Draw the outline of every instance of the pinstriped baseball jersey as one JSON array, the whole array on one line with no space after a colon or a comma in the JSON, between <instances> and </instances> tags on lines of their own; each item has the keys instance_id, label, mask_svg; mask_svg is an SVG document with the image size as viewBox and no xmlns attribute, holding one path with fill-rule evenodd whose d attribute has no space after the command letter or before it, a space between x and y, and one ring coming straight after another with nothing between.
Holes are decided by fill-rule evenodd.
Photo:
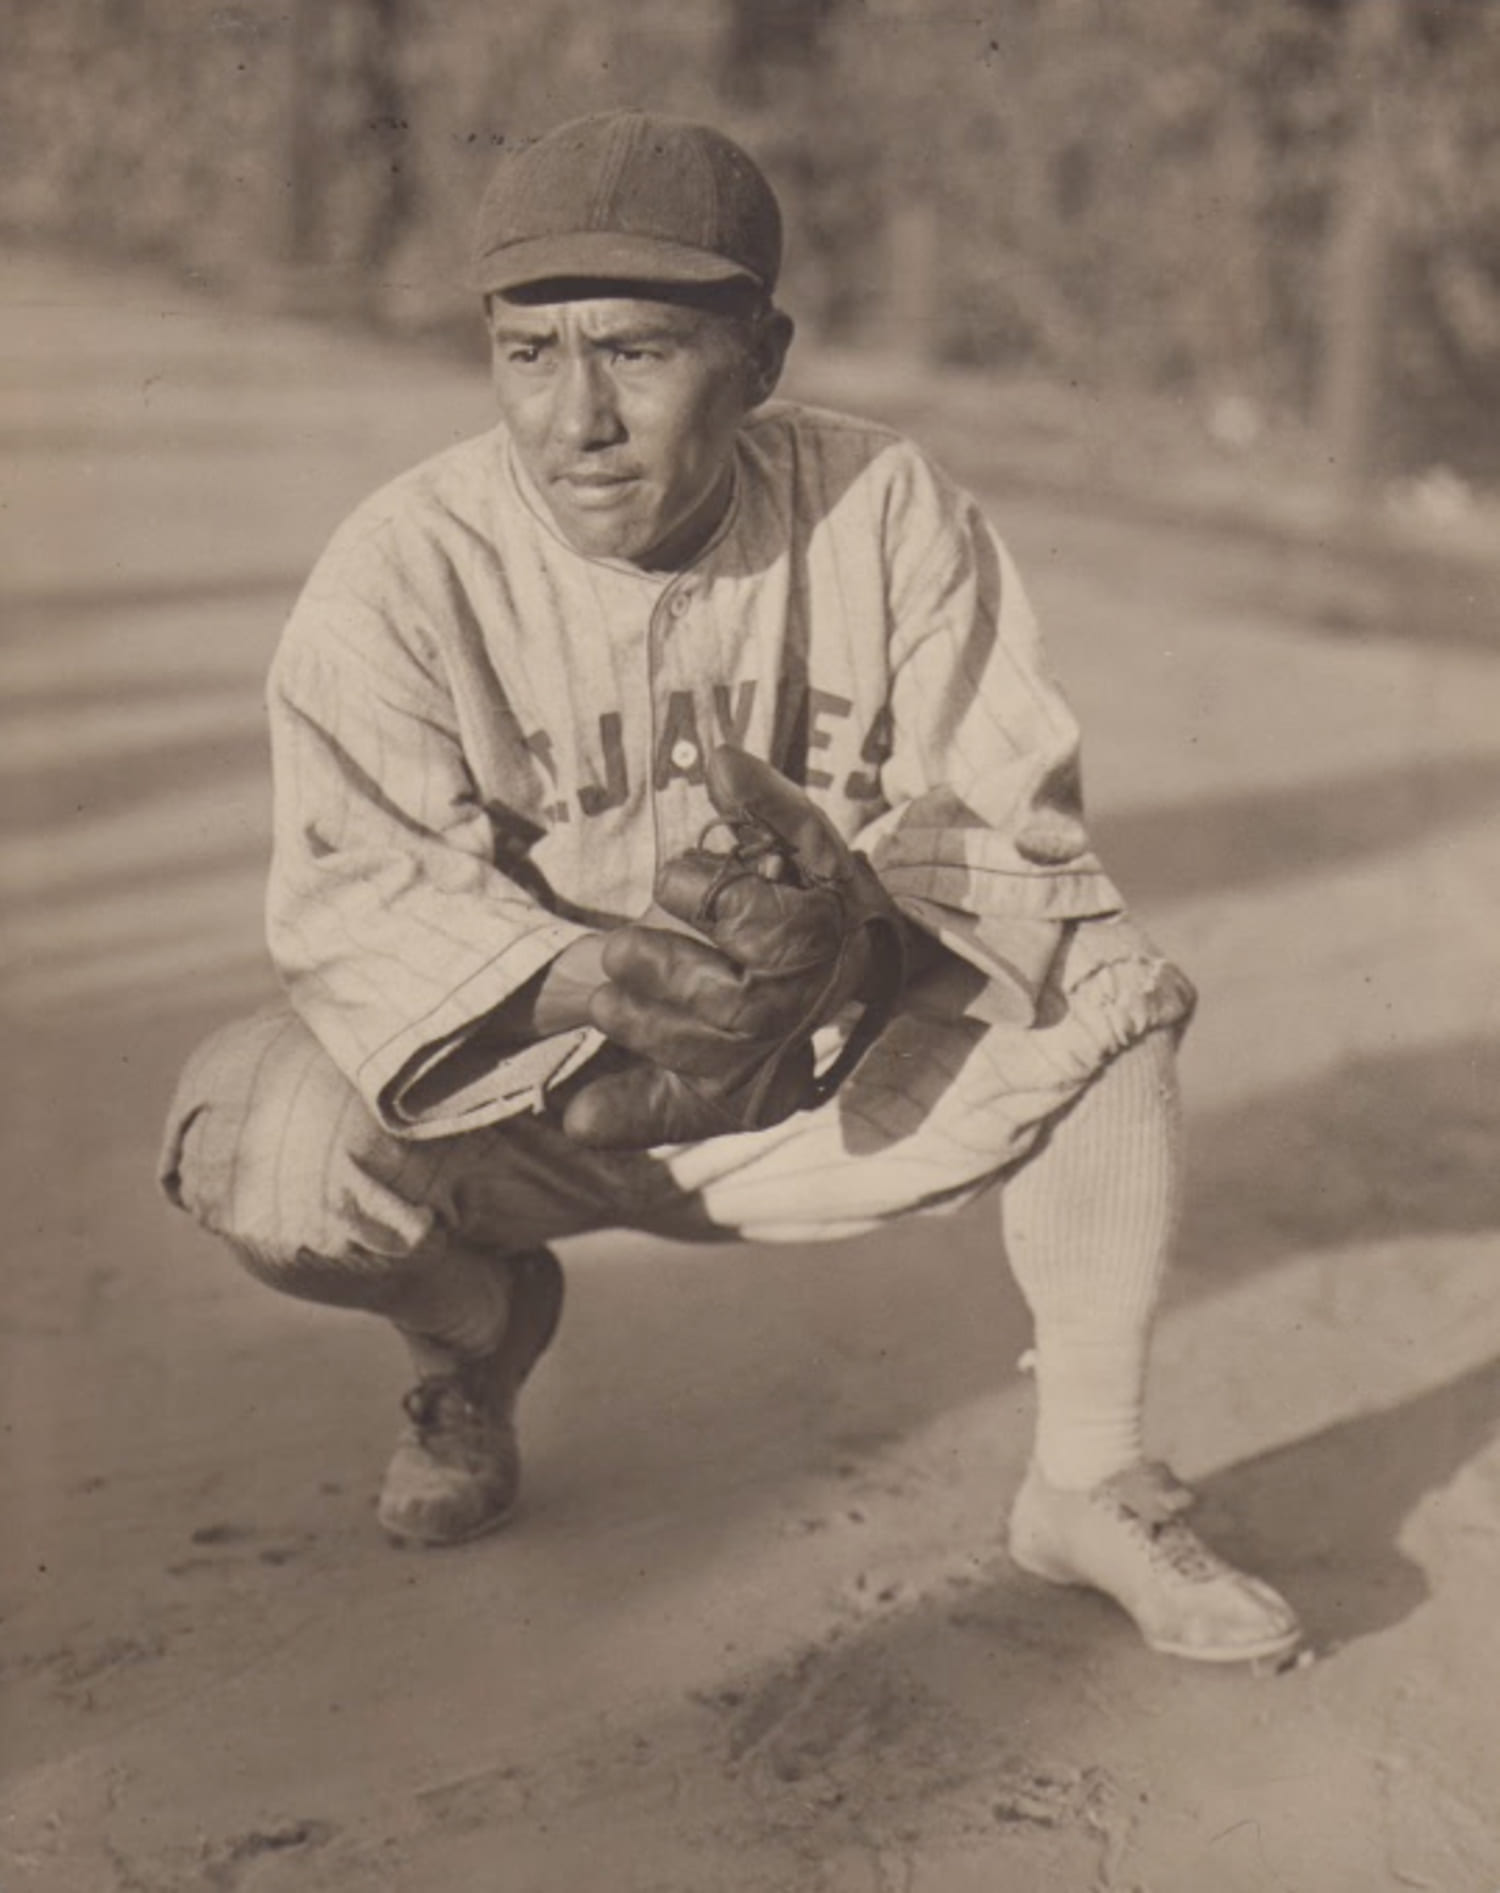
<instances>
[{"instance_id":1,"label":"pinstriped baseball jersey","mask_svg":"<svg viewBox=\"0 0 1500 1893\"><path fill-rule=\"evenodd\" d=\"M805 786L847 839L857 840L904 911L987 974L994 1016L1027 1019L1066 921L1120 912L1122 901L1090 850L1082 822L1076 724L1044 666L1035 623L1009 556L972 501L899 435L838 415L776 402L750 416L737 439L732 500L717 534L688 570L667 575L581 554L562 538L499 428L439 455L375 494L339 529L296 606L273 665L269 696L277 800L268 937L293 1004L385 1125L413 1136L442 1135L522 1111L595 1048L591 1032L568 1033L521 1051L417 1118L408 1091L584 929L644 912L659 862L694 844L714 814L702 780L704 747L729 739L768 759Z\"/></svg>"}]
</instances>

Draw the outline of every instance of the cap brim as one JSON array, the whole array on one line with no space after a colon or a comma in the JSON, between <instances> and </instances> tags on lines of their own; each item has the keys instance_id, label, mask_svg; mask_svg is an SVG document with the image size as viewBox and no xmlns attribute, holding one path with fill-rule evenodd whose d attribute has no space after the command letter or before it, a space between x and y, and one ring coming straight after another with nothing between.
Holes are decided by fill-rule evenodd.
<instances>
[{"instance_id":1,"label":"cap brim","mask_svg":"<svg viewBox=\"0 0 1500 1893\"><path fill-rule=\"evenodd\" d=\"M471 285L481 293L504 292L555 280L612 280L634 283L716 284L740 281L763 286L755 272L714 253L652 237L606 232L583 232L527 239L476 258L470 271Z\"/></svg>"}]
</instances>

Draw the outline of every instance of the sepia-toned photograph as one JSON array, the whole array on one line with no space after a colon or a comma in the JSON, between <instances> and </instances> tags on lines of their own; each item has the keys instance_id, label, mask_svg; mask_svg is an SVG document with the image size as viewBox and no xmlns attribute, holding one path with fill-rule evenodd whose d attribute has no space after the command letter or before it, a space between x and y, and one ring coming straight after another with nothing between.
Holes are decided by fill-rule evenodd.
<instances>
[{"instance_id":1,"label":"sepia-toned photograph","mask_svg":"<svg viewBox=\"0 0 1500 1893\"><path fill-rule=\"evenodd\" d=\"M0 1314L0 1893L1500 1893L1500 318L1500 5L1432 0L0 0L0 1047L7 1240Z\"/></svg>"}]
</instances>

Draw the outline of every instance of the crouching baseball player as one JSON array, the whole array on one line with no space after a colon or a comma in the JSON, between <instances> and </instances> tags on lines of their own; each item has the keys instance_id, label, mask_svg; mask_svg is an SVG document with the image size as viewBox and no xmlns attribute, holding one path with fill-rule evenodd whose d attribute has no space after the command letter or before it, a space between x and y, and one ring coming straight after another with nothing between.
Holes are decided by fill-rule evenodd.
<instances>
[{"instance_id":1,"label":"crouching baseball player","mask_svg":"<svg viewBox=\"0 0 1500 1893\"><path fill-rule=\"evenodd\" d=\"M1038 1419L1034 1456L1010 1517L1010 1550L1026 1570L1112 1595L1156 1650L1212 1661L1276 1657L1296 1647L1299 1626L1281 1597L1211 1553L1182 1517L1191 1495L1142 1450L1146 1356L1179 1194L1173 1057L1192 991L1128 918L1081 822L1077 728L1047 673L1017 572L973 502L896 434L841 415L771 402L793 327L772 302L782 240L776 199L746 153L706 126L619 112L574 122L504 155L481 211L474 261L492 340L500 427L429 460L365 502L334 536L288 623L270 678L276 809L268 930L290 1005L226 1027L191 1057L172 1108L162 1174L167 1193L278 1290L388 1319L407 1341L415 1374L378 1516L394 1539L450 1546L499 1526L517 1499L516 1394L555 1331L563 1294L552 1240L622 1225L691 1240L834 1238L997 1191L1004 1251L1034 1316Z\"/></svg>"}]
</instances>

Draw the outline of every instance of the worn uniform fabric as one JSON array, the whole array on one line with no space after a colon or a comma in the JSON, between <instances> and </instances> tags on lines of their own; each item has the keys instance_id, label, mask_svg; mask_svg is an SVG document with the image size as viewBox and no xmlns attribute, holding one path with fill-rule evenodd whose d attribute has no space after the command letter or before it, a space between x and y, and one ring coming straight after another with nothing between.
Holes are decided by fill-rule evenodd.
<instances>
[{"instance_id":1,"label":"worn uniform fabric","mask_svg":"<svg viewBox=\"0 0 1500 1893\"><path fill-rule=\"evenodd\" d=\"M443 1138L412 1140L385 1130L300 1020L279 1006L213 1034L187 1064L172 1109L160 1174L170 1197L268 1271L285 1270L302 1251L359 1269L437 1257L454 1240L479 1249L518 1250L601 1227L629 1226L687 1239L739 1236L768 1242L850 1235L918 1209L957 1209L1028 1154L1042 1129L1110 1058L1152 1029L1178 1021L1187 1002L1181 978L1126 923L1081 934L1062 958L1072 997L1051 1024L1030 1029L978 1021L965 1008L978 983L954 967L924 982L846 1086L826 1105L766 1130L640 1153L581 1151L544 1116L529 1114Z\"/></svg>"},{"instance_id":2,"label":"worn uniform fabric","mask_svg":"<svg viewBox=\"0 0 1500 1893\"><path fill-rule=\"evenodd\" d=\"M253 1251L381 1258L427 1253L451 1234L513 1247L607 1223L774 1238L846 1233L912 1209L961 1202L1025 1154L1040 1128L1120 1049L1153 1028L1182 1023L1191 991L1138 933L1089 847L1081 817L1076 724L1041 663L1036 626L1009 557L973 504L898 436L842 417L776 403L751 417L739 438L732 503L717 537L687 572L663 575L581 555L561 538L498 430L446 452L379 492L345 523L316 569L286 629L269 685L277 803L268 933L293 1011L228 1028L191 1061L169 1122L164 1172L169 1192L208 1225ZM866 851L897 904L959 956L919 989L838 1098L769 1130L631 1158L578 1151L540 1113L548 1092L596 1049L591 1031L568 1033L480 1067L461 1055L483 1021L585 929L645 912L658 863L694 843L714 815L702 781L705 746L735 741L802 782L844 836Z\"/></svg>"}]
</instances>

